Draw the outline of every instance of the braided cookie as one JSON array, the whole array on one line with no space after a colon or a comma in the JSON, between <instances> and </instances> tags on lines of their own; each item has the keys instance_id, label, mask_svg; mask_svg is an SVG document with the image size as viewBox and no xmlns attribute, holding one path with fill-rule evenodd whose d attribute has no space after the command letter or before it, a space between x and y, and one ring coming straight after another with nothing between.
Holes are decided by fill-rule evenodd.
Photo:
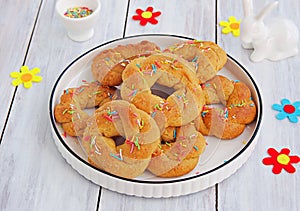
<instances>
[{"instance_id":1,"label":"braided cookie","mask_svg":"<svg viewBox=\"0 0 300 211\"><path fill-rule=\"evenodd\" d=\"M179 43L169 47L164 51L169 52L182 56L185 59L195 64L197 77L198 77L201 83L203 83L210 79L214 77L217 73L225 64L227 60L227 56L224 50L214 43L209 41L200 41L195 40L189 41L183 43Z\"/></svg>"},{"instance_id":2,"label":"braided cookie","mask_svg":"<svg viewBox=\"0 0 300 211\"><path fill-rule=\"evenodd\" d=\"M74 136L81 136L85 127L86 127L86 122L89 117L89 115L82 109L96 107L101 105L106 102L111 101L115 92L115 88L112 88L100 85L98 82L94 82L90 83L84 82L86 83L77 88L70 88L65 90L60 99L60 103L55 106L54 111L54 115L57 122L61 124L63 129L67 135Z\"/></svg>"},{"instance_id":3,"label":"braided cookie","mask_svg":"<svg viewBox=\"0 0 300 211\"><path fill-rule=\"evenodd\" d=\"M256 106L254 102L251 97L251 93L249 88L242 82L237 81L233 83L234 88L232 92L228 97L226 103L225 108L220 108L204 106L202 113L196 118L195 123L197 130L201 132L204 135L213 135L219 138L224 139L231 139L235 138L241 134L244 130L246 125L251 123L256 117Z\"/></svg>"},{"instance_id":4,"label":"braided cookie","mask_svg":"<svg viewBox=\"0 0 300 211\"><path fill-rule=\"evenodd\" d=\"M166 53L160 53L151 55L145 58L137 58L127 65L122 75L123 81L121 88L121 93L122 99L129 101L139 108L150 114L157 122L162 132L165 127L172 126L179 126L184 125L194 120L201 111L204 104L204 99L201 88L195 75L195 73L189 63L175 55ZM153 94L151 89L156 83L166 88L171 90L167 95L166 99Z\"/></svg>"},{"instance_id":5,"label":"braided cookie","mask_svg":"<svg viewBox=\"0 0 300 211\"><path fill-rule=\"evenodd\" d=\"M146 58L139 58L134 60L127 66L123 72L123 83L121 87L121 94L122 98L131 102L141 109L150 114L155 120L161 131L163 140L152 157L148 170L154 174L161 177L174 177L184 175L193 169L198 164L199 155L203 152L205 144L204 138L200 133L196 131L194 126L189 124L198 114L204 104L204 100L201 89L193 68L189 63L175 55L164 53L151 55ZM156 83L174 90L166 94L166 99L154 94L154 90L150 90ZM166 139L165 137L169 130L172 130L173 138ZM174 133L178 134L178 138L174 137Z\"/></svg>"},{"instance_id":6,"label":"braided cookie","mask_svg":"<svg viewBox=\"0 0 300 211\"><path fill-rule=\"evenodd\" d=\"M91 163L97 167L112 174L127 178L135 178L144 172L150 161L152 153L155 151L160 141L160 132L154 120L145 112L137 108L132 104L123 100L114 100L103 105L97 109L94 115L88 121L88 127L85 129L82 142L82 146L88 156ZM121 140L121 143L116 144L116 140Z\"/></svg>"},{"instance_id":7,"label":"braided cookie","mask_svg":"<svg viewBox=\"0 0 300 211\"><path fill-rule=\"evenodd\" d=\"M206 104L214 104L221 103L226 106L226 103L234 88L234 83L233 85L232 81L225 77L220 75L217 75L211 79L203 84L201 85L205 99Z\"/></svg>"},{"instance_id":8,"label":"braided cookie","mask_svg":"<svg viewBox=\"0 0 300 211\"><path fill-rule=\"evenodd\" d=\"M203 152L206 146L204 138L201 133L196 130L194 124L187 124L187 125L172 129L172 137L163 137L163 142L156 151L152 154L152 158L150 163L147 169L151 172L157 176L162 177L174 177L181 176L188 173L195 168L198 162L200 156Z\"/></svg>"},{"instance_id":9,"label":"braided cookie","mask_svg":"<svg viewBox=\"0 0 300 211\"><path fill-rule=\"evenodd\" d=\"M128 58L134 57L138 57L140 55L149 54L152 52L160 50L160 48L155 44L151 42L147 41L142 41L136 44L120 45L114 48L102 51L93 59L92 67L92 71L93 77L103 85L114 86L120 85L122 82L122 72L126 65L129 63Z\"/></svg>"}]
</instances>

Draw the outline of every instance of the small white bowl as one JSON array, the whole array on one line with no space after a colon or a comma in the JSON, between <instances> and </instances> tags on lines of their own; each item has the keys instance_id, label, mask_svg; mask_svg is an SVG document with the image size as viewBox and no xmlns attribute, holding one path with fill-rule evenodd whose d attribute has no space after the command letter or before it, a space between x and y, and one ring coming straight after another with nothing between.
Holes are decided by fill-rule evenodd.
<instances>
[{"instance_id":1,"label":"small white bowl","mask_svg":"<svg viewBox=\"0 0 300 211\"><path fill-rule=\"evenodd\" d=\"M100 13L99 13L101 5L99 0L75 0L77 1L71 0L58 0L56 4L56 11L58 14L63 24L67 31L68 36L73 40L76 41L80 42L88 40L93 37L94 33L94 28L96 21L99 16ZM87 7L93 11L92 14L89 15L85 17L79 18L71 18L64 15L68 8L73 8L76 7Z\"/></svg>"}]
</instances>

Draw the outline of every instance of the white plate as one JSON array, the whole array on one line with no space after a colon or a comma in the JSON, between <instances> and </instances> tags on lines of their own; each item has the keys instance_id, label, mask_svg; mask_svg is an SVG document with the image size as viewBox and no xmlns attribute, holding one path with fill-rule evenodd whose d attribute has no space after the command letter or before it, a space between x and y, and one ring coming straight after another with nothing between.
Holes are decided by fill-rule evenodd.
<instances>
[{"instance_id":1,"label":"white plate","mask_svg":"<svg viewBox=\"0 0 300 211\"><path fill-rule=\"evenodd\" d=\"M170 35L143 35L114 40L98 46L81 55L70 64L66 68L58 78L53 88L51 95L49 104L51 125L54 139L57 146L62 155L72 167L86 178L103 187L111 190L126 194L147 197L167 197L183 195L193 193L205 189L218 183L231 175L246 162L253 150L257 142L261 126L262 118L262 101L260 93L256 84L250 74L236 61L232 57L228 56L228 60L225 66L219 73L233 80L239 80L245 83L250 87L253 100L257 103L258 114L257 119L252 124L248 125L242 135L235 139L230 141L222 141L214 137L206 137L208 144L205 151L201 156L199 163L193 171L184 176L170 179L156 177L147 172L135 179L124 179L98 169L94 167L87 162L87 158L77 141L69 137L65 138L60 125L55 122L53 111L54 107L59 101L60 96L66 88L75 87L81 85L83 80L91 81L93 80L90 68L93 59L101 50L112 48L120 44L123 45L131 43L136 43L142 40L146 40L151 41L159 45L162 49L170 45L192 38Z\"/></svg>"}]
</instances>

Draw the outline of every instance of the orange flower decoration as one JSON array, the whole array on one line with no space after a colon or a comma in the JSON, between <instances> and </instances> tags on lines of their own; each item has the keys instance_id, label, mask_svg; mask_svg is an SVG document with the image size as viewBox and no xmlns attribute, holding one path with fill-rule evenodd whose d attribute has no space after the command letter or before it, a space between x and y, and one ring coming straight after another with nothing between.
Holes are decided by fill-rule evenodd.
<instances>
[{"instance_id":1,"label":"orange flower decoration","mask_svg":"<svg viewBox=\"0 0 300 211\"><path fill-rule=\"evenodd\" d=\"M140 25L145 26L148 22L152 24L157 24L158 22L155 18L161 15L161 11L153 12L153 7L149 6L145 11L141 9L136 9L136 11L137 15L132 16L133 20L138 20L140 21Z\"/></svg>"},{"instance_id":2,"label":"orange flower decoration","mask_svg":"<svg viewBox=\"0 0 300 211\"><path fill-rule=\"evenodd\" d=\"M300 162L300 157L296 156L289 156L290 150L286 148L283 148L279 153L273 148L269 148L268 151L268 153L271 157L264 158L263 160L263 164L268 165L273 165L272 173L277 174L281 173L282 169L286 170L289 173L293 173L297 170L292 166L292 163L296 164L296 163Z\"/></svg>"}]
</instances>

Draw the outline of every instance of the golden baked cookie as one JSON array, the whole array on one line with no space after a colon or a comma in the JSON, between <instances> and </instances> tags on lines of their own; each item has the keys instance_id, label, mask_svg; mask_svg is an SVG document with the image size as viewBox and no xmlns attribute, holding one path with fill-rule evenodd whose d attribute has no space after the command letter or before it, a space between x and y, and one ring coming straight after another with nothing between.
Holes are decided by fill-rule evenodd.
<instances>
[{"instance_id":1,"label":"golden baked cookie","mask_svg":"<svg viewBox=\"0 0 300 211\"><path fill-rule=\"evenodd\" d=\"M195 123L197 129L204 135L212 135L222 139L231 139L235 138L241 134L244 130L246 125L250 123L255 120L257 112L256 106L254 102L251 97L251 93L247 85L241 82L237 81L234 84L234 88L228 99L226 103L226 107L220 108L204 106L202 113L196 118Z\"/></svg>"},{"instance_id":2,"label":"golden baked cookie","mask_svg":"<svg viewBox=\"0 0 300 211\"><path fill-rule=\"evenodd\" d=\"M193 124L187 124L189 125L182 126L178 128L173 128L173 140L168 139L163 141L158 149L153 153L151 161L147 169L152 173L160 177L175 177L184 175L188 173L194 169L198 162L200 156L203 152L205 148L206 144L205 140L201 133L198 132Z\"/></svg>"},{"instance_id":3,"label":"golden baked cookie","mask_svg":"<svg viewBox=\"0 0 300 211\"><path fill-rule=\"evenodd\" d=\"M62 127L66 134L72 136L81 136L86 125L86 120L90 117L83 109L87 108L91 108L99 106L107 102L112 100L116 89L101 85L97 82L90 83L86 82L78 88L72 88L66 89L60 98L60 102L55 106L54 111L54 117L57 122L62 124Z\"/></svg>"},{"instance_id":4,"label":"golden baked cookie","mask_svg":"<svg viewBox=\"0 0 300 211\"><path fill-rule=\"evenodd\" d=\"M121 98L130 102L131 102L139 108L145 111L155 118L157 115L161 121L156 121L160 128L171 126L179 126L184 125L194 120L201 111L204 104L204 99L200 85L198 85L198 80L192 67L183 59L173 54L163 53L158 53L145 58L138 58L133 60L125 69L122 74L123 82L121 88ZM156 84L163 86L166 90L171 89L172 91L164 98L153 94L152 89ZM162 123L166 125L161 126Z\"/></svg>"},{"instance_id":5,"label":"golden baked cookie","mask_svg":"<svg viewBox=\"0 0 300 211\"><path fill-rule=\"evenodd\" d=\"M205 99L206 104L214 104L221 103L226 106L226 103L229 97L232 93L234 88L234 84L232 81L225 77L220 75L216 75L216 76L201 85Z\"/></svg>"},{"instance_id":6,"label":"golden baked cookie","mask_svg":"<svg viewBox=\"0 0 300 211\"><path fill-rule=\"evenodd\" d=\"M92 164L105 171L118 176L126 178L135 178L144 172L150 161L152 153L155 151L160 141L160 132L154 120L145 112L137 108L132 104L123 100L114 100L103 105L97 109L95 113L88 121L82 140L82 146L89 158ZM116 140L118 139L123 139L120 144Z\"/></svg>"},{"instance_id":7,"label":"golden baked cookie","mask_svg":"<svg viewBox=\"0 0 300 211\"><path fill-rule=\"evenodd\" d=\"M210 61L216 70L221 70L226 63L227 61L227 55L226 53L220 46L213 42L209 41L196 41L196 40L190 45L195 45L200 49L201 49L205 56L209 58Z\"/></svg>"},{"instance_id":8,"label":"golden baked cookie","mask_svg":"<svg viewBox=\"0 0 300 211\"><path fill-rule=\"evenodd\" d=\"M117 86L121 84L122 80L122 71L130 61L130 58L134 57L138 57L142 55L146 55L161 49L157 45L151 42L147 41L141 41L141 42L134 44L123 45L119 45L114 48L102 51L93 59L92 67L92 71L93 77L98 81L102 83L100 84L111 86Z\"/></svg>"},{"instance_id":9,"label":"golden baked cookie","mask_svg":"<svg viewBox=\"0 0 300 211\"><path fill-rule=\"evenodd\" d=\"M202 84L203 83L210 79L214 77L217 73L225 64L227 60L227 55L223 49L216 44L212 42L208 41L202 41L195 40L189 41L183 43L179 43L169 47L163 51L174 53L181 56L185 59L191 62L195 65L197 76Z\"/></svg>"}]
</instances>

